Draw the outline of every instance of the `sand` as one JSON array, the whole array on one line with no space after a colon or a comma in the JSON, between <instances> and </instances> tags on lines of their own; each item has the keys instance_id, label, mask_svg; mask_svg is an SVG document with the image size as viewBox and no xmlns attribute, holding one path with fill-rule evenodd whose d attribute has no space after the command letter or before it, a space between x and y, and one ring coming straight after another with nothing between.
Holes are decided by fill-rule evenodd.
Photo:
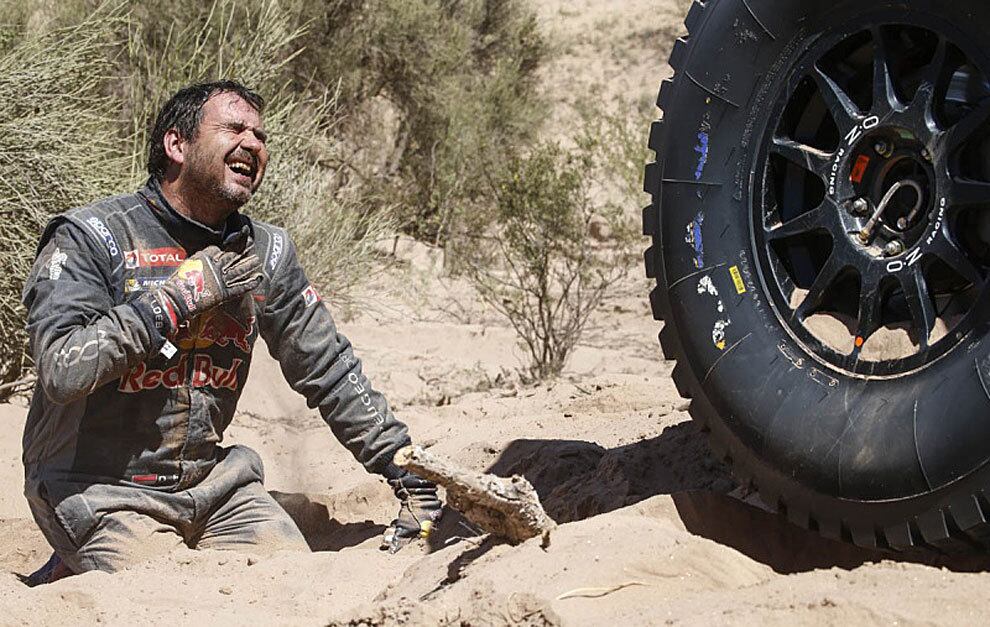
<instances>
[{"instance_id":1,"label":"sand","mask_svg":"<svg viewBox=\"0 0 990 627\"><path fill-rule=\"evenodd\" d=\"M362 471L304 402L283 383L277 366L259 345L246 391L227 441L254 446L266 461L267 486L302 527L314 553L261 556L227 552L183 550L116 574L90 573L30 590L17 578L43 563L49 552L21 497L20 435L27 410L22 397L0 409L0 624L220 624L365 625L852 624L978 623L990 585L987 560L883 555L820 539L781 520L736 486L728 471L712 458L702 433L691 421L670 379L671 364L662 360L646 297L650 287L638 266L608 294L561 380L537 385L522 385L518 373L525 360L508 325L479 303L467 285L440 275L435 253L415 244L401 246L401 263L377 275L362 306L339 325L355 344L373 382L384 390L417 441L471 468L502 474L523 473L536 487L549 513L561 524L544 550L537 539L514 547L483 537L450 511L428 546L413 545L392 556L378 550L378 538L395 512L394 497L381 480ZM653 99L659 80L670 73L664 61L687 5L684 1L555 1L540 4L541 19L563 43L560 57L546 74L547 89L554 94L599 93L619 104ZM560 128L568 124L567 95L555 115Z\"/></svg>"}]
</instances>

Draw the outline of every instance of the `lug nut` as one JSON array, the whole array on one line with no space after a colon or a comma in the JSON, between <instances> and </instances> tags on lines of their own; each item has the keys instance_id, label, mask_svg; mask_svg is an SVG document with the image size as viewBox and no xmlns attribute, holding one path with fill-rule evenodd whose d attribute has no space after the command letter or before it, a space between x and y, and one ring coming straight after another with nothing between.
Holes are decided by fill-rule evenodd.
<instances>
[{"instance_id":1,"label":"lug nut","mask_svg":"<svg viewBox=\"0 0 990 627\"><path fill-rule=\"evenodd\" d=\"M890 257L898 255L904 252L905 248L903 243L899 240L890 240L884 247L883 251L885 255Z\"/></svg>"},{"instance_id":2,"label":"lug nut","mask_svg":"<svg viewBox=\"0 0 990 627\"><path fill-rule=\"evenodd\" d=\"M869 209L869 205L868 201L864 198L856 198L851 204L851 209L854 214L863 215L867 213Z\"/></svg>"},{"instance_id":3,"label":"lug nut","mask_svg":"<svg viewBox=\"0 0 990 627\"><path fill-rule=\"evenodd\" d=\"M885 158L889 158L892 153L891 147L886 141L882 140L877 140L874 145L874 149L877 154Z\"/></svg>"}]
</instances>

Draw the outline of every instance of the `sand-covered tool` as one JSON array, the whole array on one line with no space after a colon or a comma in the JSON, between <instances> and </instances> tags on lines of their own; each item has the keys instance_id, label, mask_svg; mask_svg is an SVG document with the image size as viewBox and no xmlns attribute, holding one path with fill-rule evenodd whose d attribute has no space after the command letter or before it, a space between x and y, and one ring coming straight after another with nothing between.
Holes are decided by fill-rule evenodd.
<instances>
[{"instance_id":1,"label":"sand-covered tool","mask_svg":"<svg viewBox=\"0 0 990 627\"><path fill-rule=\"evenodd\" d=\"M522 476L504 478L477 472L463 468L418 446L408 446L399 450L394 457L394 463L444 487L446 491L449 504L471 522L488 532L515 544L537 536L542 536L544 546L549 545L549 534L557 525L545 512L534 487Z\"/></svg>"}]
</instances>

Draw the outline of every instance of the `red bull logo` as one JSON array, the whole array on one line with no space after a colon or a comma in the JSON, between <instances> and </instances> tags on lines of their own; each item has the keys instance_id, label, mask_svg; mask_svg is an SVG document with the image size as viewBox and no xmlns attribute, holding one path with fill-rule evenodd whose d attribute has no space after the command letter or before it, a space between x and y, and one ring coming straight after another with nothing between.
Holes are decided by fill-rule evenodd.
<instances>
[{"instance_id":1,"label":"red bull logo","mask_svg":"<svg viewBox=\"0 0 990 627\"><path fill-rule=\"evenodd\" d=\"M190 309L192 309L192 303L188 302L190 298L193 303L200 299L205 289L202 260L197 259L191 259L183 262L178 268L177 273L182 280L190 295L185 295Z\"/></svg>"},{"instance_id":2,"label":"red bull logo","mask_svg":"<svg viewBox=\"0 0 990 627\"><path fill-rule=\"evenodd\" d=\"M210 355L196 355L193 361L193 368L190 378L187 355L182 355L176 365L163 370L149 370L144 362L139 364L120 380L118 391L125 393L133 393L162 387L173 389L189 385L195 388L209 387L216 389L225 388L231 390L239 389L238 370L243 361L235 358L229 368L215 366Z\"/></svg>"},{"instance_id":3,"label":"red bull logo","mask_svg":"<svg viewBox=\"0 0 990 627\"><path fill-rule=\"evenodd\" d=\"M255 317L250 315L244 324L233 316L220 309L213 309L198 316L186 327L181 327L173 342L181 348L186 350L207 348L214 345L221 347L225 347L232 344L245 353L250 353L251 347L249 340L252 333Z\"/></svg>"}]
</instances>

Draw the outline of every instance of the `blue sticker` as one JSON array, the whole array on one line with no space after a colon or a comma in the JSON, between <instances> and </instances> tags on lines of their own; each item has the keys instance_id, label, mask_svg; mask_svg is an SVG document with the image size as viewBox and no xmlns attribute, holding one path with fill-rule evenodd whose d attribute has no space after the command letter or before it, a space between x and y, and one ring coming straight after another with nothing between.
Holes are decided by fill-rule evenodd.
<instances>
[{"instance_id":1,"label":"blue sticker","mask_svg":"<svg viewBox=\"0 0 990 627\"><path fill-rule=\"evenodd\" d=\"M697 136L699 143L694 149L699 155L698 162L694 174L696 180L700 180L707 162L709 153L709 135L705 132L699 132Z\"/></svg>"},{"instance_id":2,"label":"blue sticker","mask_svg":"<svg viewBox=\"0 0 990 627\"><path fill-rule=\"evenodd\" d=\"M704 219L704 214L700 211L694 220L687 225L687 233L685 238L685 242L692 246L694 253L693 260L696 268L701 269L704 265L704 254L702 230L702 226Z\"/></svg>"}]
</instances>

